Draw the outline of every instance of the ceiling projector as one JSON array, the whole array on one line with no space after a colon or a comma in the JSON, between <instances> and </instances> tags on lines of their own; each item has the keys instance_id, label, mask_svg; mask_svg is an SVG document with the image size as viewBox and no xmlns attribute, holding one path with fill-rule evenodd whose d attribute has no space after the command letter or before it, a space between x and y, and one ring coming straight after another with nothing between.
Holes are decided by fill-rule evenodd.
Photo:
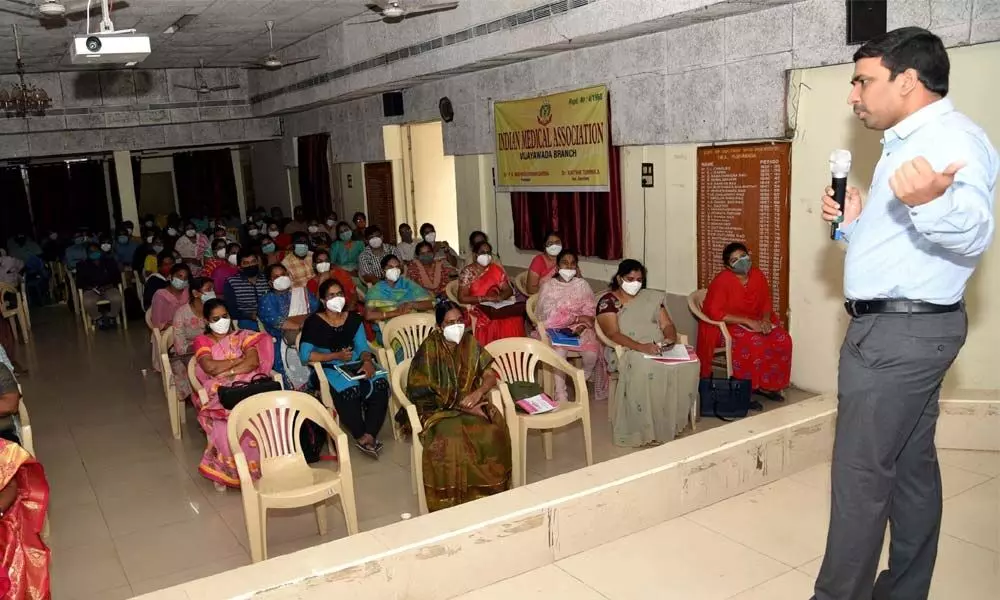
<instances>
[{"instance_id":1,"label":"ceiling projector","mask_svg":"<svg viewBox=\"0 0 1000 600\"><path fill-rule=\"evenodd\" d=\"M131 66L147 58L151 52L150 38L146 35L101 33L101 34L78 35L74 37L70 48L71 62L76 65L99 64L123 64Z\"/></svg>"}]
</instances>

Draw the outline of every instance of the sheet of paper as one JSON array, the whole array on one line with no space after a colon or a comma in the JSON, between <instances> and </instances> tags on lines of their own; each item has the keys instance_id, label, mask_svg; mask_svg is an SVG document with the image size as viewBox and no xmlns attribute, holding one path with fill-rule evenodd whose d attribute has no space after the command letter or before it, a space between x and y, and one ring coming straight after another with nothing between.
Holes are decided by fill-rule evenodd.
<instances>
[{"instance_id":1,"label":"sheet of paper","mask_svg":"<svg viewBox=\"0 0 1000 600\"><path fill-rule=\"evenodd\" d=\"M481 302L482 305L490 307L494 309L501 309L516 304L516 299L512 297L506 300L495 302L489 301Z\"/></svg>"},{"instance_id":2,"label":"sheet of paper","mask_svg":"<svg viewBox=\"0 0 1000 600\"><path fill-rule=\"evenodd\" d=\"M682 344L676 344L670 348L662 350L661 354L657 355L644 355L648 358L652 359L678 361L686 361L693 360L688 351L687 347Z\"/></svg>"}]
</instances>

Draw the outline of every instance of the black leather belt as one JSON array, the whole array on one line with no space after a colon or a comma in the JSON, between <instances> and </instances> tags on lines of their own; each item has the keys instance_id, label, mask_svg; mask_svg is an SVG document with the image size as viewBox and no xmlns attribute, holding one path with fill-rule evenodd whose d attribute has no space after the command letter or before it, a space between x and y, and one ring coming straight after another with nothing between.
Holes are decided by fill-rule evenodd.
<instances>
[{"instance_id":1,"label":"black leather belt","mask_svg":"<svg viewBox=\"0 0 1000 600\"><path fill-rule=\"evenodd\" d=\"M935 304L921 301L902 299L882 299L878 300L847 300L844 305L847 313L853 317L857 317L868 314L939 314L955 312L961 309L962 303L960 302L948 305Z\"/></svg>"}]
</instances>

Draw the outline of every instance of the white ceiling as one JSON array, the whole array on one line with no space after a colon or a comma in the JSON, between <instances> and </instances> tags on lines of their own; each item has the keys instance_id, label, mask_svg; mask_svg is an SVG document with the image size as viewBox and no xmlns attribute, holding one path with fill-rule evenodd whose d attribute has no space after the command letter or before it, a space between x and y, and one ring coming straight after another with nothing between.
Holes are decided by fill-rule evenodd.
<instances>
[{"instance_id":1,"label":"white ceiling","mask_svg":"<svg viewBox=\"0 0 1000 600\"><path fill-rule=\"evenodd\" d=\"M134 29L151 36L152 54L141 64L141 68L176 68L197 66L199 59L205 59L207 65L231 65L249 61L258 61L269 52L265 23L268 19L275 21L274 40L276 49L287 46L357 15L368 13L364 0L118 0L129 5L120 9L113 8L112 17L116 29ZM32 5L42 0L0 0L0 73L14 72L15 46L11 25L16 23L20 32L22 53L28 71L56 71L73 69L68 56L70 37L86 32L85 21L50 21L31 17L38 12ZM198 16L172 36L162 32L187 13ZM96 30L100 15L99 0L93 0L91 29ZM62 0L70 11L87 4L85 0Z\"/></svg>"}]
</instances>

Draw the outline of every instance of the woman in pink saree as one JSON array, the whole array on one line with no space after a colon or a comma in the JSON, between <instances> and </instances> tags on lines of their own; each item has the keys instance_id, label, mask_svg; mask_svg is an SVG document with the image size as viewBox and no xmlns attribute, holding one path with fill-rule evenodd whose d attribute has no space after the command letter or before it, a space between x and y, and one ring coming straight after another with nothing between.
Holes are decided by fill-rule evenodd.
<instances>
[{"instance_id":1,"label":"woman in pink saree","mask_svg":"<svg viewBox=\"0 0 1000 600\"><path fill-rule=\"evenodd\" d=\"M595 398L601 400L608 399L608 380L603 348L595 332L596 302L592 289L580 273L577 253L571 250L561 250L556 260L557 269L554 275L541 280L537 303L535 307L535 316L539 322L539 329L571 329L581 337L579 350L587 379L593 383ZM560 403L568 400L565 374L557 373L555 377L555 397ZM564 359L569 351L555 346L556 350Z\"/></svg>"},{"instance_id":2,"label":"woman in pink saree","mask_svg":"<svg viewBox=\"0 0 1000 600\"><path fill-rule=\"evenodd\" d=\"M199 466L199 473L215 483L218 490L228 487L238 488L240 484L232 450L229 445L227 430L229 412L220 403L219 388L238 382L249 382L259 375L270 374L274 359L274 345L269 335L249 330L232 331L233 323L225 303L217 298L204 303L203 313L207 324L206 333L196 338L193 344L197 379L204 387L208 397L207 404L199 408L198 420L207 436L207 446ZM252 476L256 479L260 476L259 458L260 454L256 443L247 432L241 439L241 447L247 459Z\"/></svg>"}]
</instances>

